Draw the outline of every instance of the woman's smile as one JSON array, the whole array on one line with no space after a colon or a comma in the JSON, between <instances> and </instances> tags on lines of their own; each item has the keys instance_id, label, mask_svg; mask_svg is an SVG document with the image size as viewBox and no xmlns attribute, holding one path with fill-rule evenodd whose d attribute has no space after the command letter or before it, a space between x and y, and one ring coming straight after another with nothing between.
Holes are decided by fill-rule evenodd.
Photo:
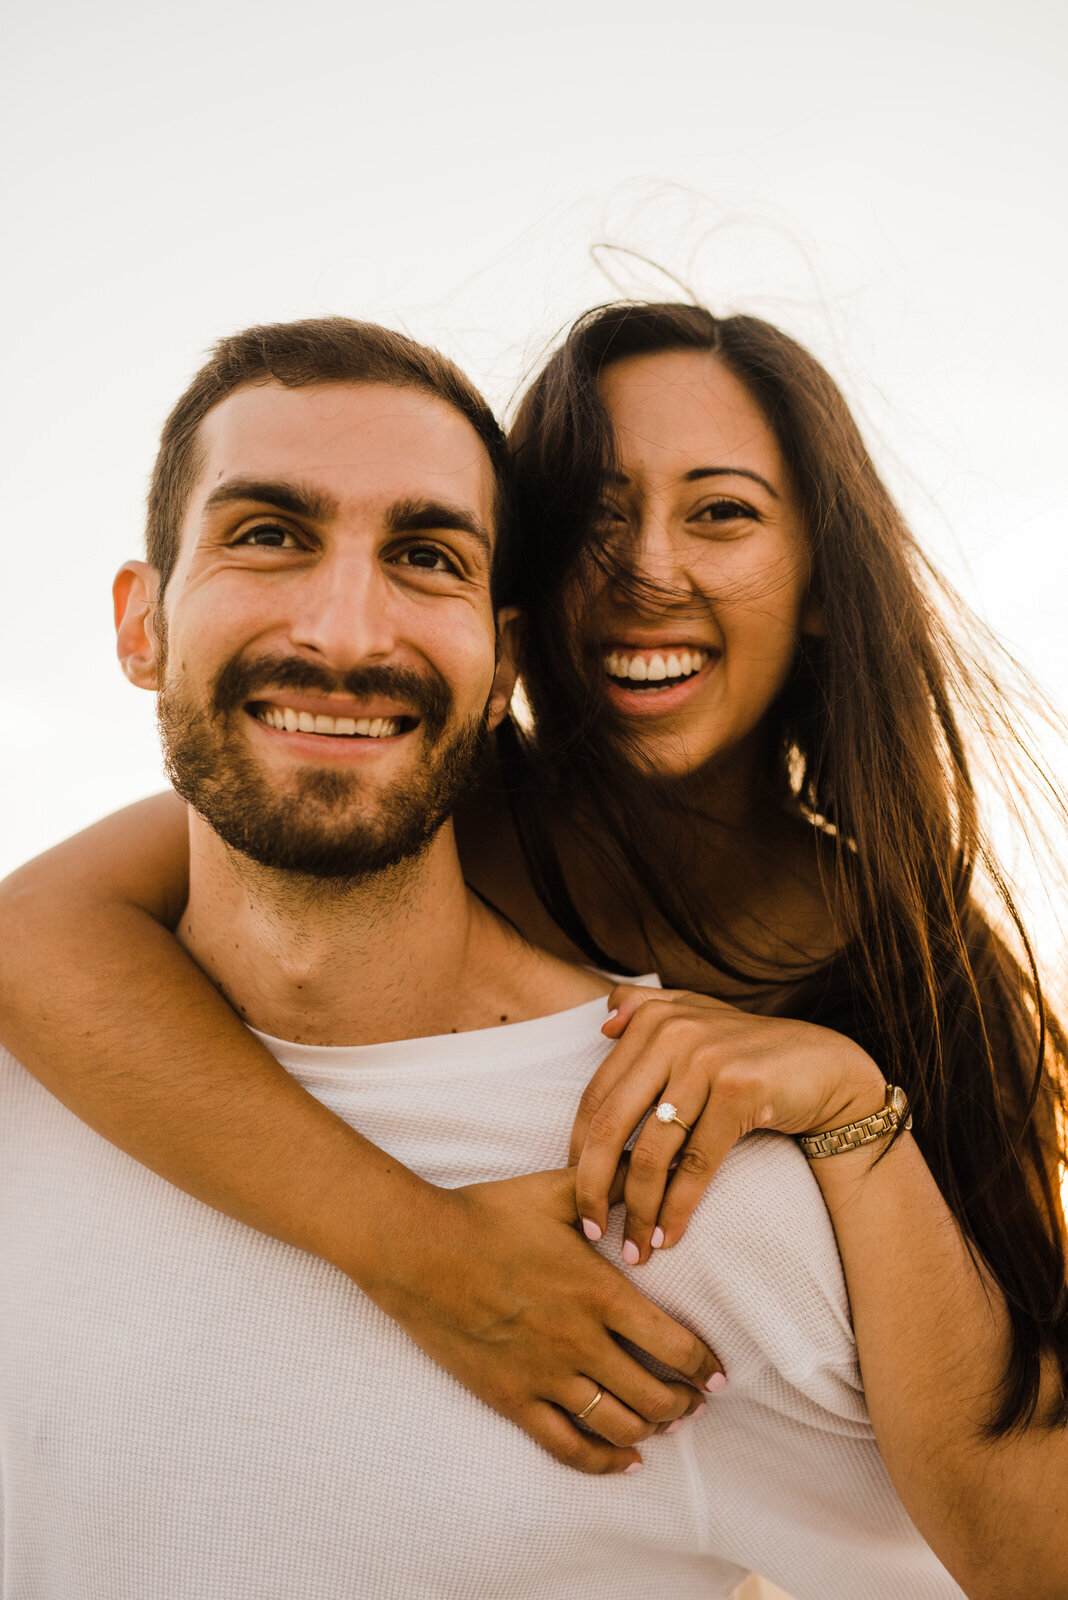
<instances>
[{"instance_id":1,"label":"woman's smile","mask_svg":"<svg viewBox=\"0 0 1068 1600\"><path fill-rule=\"evenodd\" d=\"M702 688L722 656L718 648L674 642L653 648L644 648L621 643L607 648L602 656L609 703L624 715L643 717L667 716L674 713Z\"/></svg>"}]
</instances>

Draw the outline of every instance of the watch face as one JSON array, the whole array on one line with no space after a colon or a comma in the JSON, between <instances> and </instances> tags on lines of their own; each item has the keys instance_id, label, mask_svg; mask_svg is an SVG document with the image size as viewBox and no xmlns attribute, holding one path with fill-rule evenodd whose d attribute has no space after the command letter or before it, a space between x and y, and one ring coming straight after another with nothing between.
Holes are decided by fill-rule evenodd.
<instances>
[{"instance_id":1,"label":"watch face","mask_svg":"<svg viewBox=\"0 0 1068 1600\"><path fill-rule=\"evenodd\" d=\"M903 1089L899 1087L894 1087L890 1101L890 1106L900 1119L904 1116L908 1107L907 1097Z\"/></svg>"}]
</instances>

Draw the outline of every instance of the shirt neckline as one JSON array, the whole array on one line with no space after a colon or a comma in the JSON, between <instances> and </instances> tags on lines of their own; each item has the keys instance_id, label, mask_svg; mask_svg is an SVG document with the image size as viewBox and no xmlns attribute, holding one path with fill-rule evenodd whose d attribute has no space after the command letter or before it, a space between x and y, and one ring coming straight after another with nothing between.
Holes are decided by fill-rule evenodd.
<instances>
[{"instance_id":1,"label":"shirt neckline","mask_svg":"<svg viewBox=\"0 0 1068 1600\"><path fill-rule=\"evenodd\" d=\"M543 1056L547 1051L595 1038L607 1016L607 996L602 996L561 1011L515 1023L476 1030L367 1044L320 1046L279 1039L253 1027L251 1031L281 1064L305 1076L358 1071L417 1064L489 1061ZM649 973L626 981L659 988L659 979Z\"/></svg>"}]
</instances>

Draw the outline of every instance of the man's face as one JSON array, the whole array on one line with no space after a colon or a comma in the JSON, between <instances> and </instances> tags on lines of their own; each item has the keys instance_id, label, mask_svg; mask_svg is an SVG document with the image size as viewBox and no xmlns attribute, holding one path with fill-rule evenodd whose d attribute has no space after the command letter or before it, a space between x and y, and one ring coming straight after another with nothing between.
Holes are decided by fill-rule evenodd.
<instances>
[{"instance_id":1,"label":"man's face","mask_svg":"<svg viewBox=\"0 0 1068 1600\"><path fill-rule=\"evenodd\" d=\"M236 391L209 414L201 428L202 469L184 519L180 555L155 622L154 668L168 768L177 789L230 845L267 865L323 877L357 877L417 854L437 831L466 782L488 724L503 712L508 685L497 671L490 576L495 484L487 452L466 419L434 395L385 385L333 385L292 390L269 384Z\"/></svg>"}]
</instances>

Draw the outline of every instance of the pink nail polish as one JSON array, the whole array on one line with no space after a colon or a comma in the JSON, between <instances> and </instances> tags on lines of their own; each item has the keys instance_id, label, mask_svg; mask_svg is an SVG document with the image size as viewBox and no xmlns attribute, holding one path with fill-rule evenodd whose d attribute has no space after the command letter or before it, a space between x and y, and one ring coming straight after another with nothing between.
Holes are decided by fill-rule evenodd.
<instances>
[{"instance_id":1,"label":"pink nail polish","mask_svg":"<svg viewBox=\"0 0 1068 1600\"><path fill-rule=\"evenodd\" d=\"M592 1242L596 1242L602 1238L602 1230L592 1219L586 1218L582 1218L582 1227L585 1237Z\"/></svg>"},{"instance_id":2,"label":"pink nail polish","mask_svg":"<svg viewBox=\"0 0 1068 1600\"><path fill-rule=\"evenodd\" d=\"M618 1008L613 1008L608 1012L606 1021L612 1021L618 1014Z\"/></svg>"},{"instance_id":3,"label":"pink nail polish","mask_svg":"<svg viewBox=\"0 0 1068 1600\"><path fill-rule=\"evenodd\" d=\"M622 1247L622 1258L625 1263L629 1265L637 1265L641 1256L637 1245L632 1240L626 1240Z\"/></svg>"},{"instance_id":4,"label":"pink nail polish","mask_svg":"<svg viewBox=\"0 0 1068 1600\"><path fill-rule=\"evenodd\" d=\"M630 1475L640 1471L642 1467L643 1463L639 1462L633 1462L624 1469L624 1475Z\"/></svg>"},{"instance_id":5,"label":"pink nail polish","mask_svg":"<svg viewBox=\"0 0 1068 1600\"><path fill-rule=\"evenodd\" d=\"M683 1426L687 1418L685 1417L680 1417L671 1422L665 1429L665 1433L670 1434L678 1432Z\"/></svg>"},{"instance_id":6,"label":"pink nail polish","mask_svg":"<svg viewBox=\"0 0 1068 1600\"><path fill-rule=\"evenodd\" d=\"M723 1373L717 1371L709 1379L705 1386L707 1392L715 1394L721 1393L727 1387L727 1380Z\"/></svg>"},{"instance_id":7,"label":"pink nail polish","mask_svg":"<svg viewBox=\"0 0 1068 1600\"><path fill-rule=\"evenodd\" d=\"M650 1239L651 1249L660 1249L663 1245L665 1236L662 1227L656 1226L653 1231Z\"/></svg>"},{"instance_id":8,"label":"pink nail polish","mask_svg":"<svg viewBox=\"0 0 1068 1600\"><path fill-rule=\"evenodd\" d=\"M708 1408L705 1401L701 1401L693 1410L690 1414L690 1418L695 1418Z\"/></svg>"}]
</instances>

